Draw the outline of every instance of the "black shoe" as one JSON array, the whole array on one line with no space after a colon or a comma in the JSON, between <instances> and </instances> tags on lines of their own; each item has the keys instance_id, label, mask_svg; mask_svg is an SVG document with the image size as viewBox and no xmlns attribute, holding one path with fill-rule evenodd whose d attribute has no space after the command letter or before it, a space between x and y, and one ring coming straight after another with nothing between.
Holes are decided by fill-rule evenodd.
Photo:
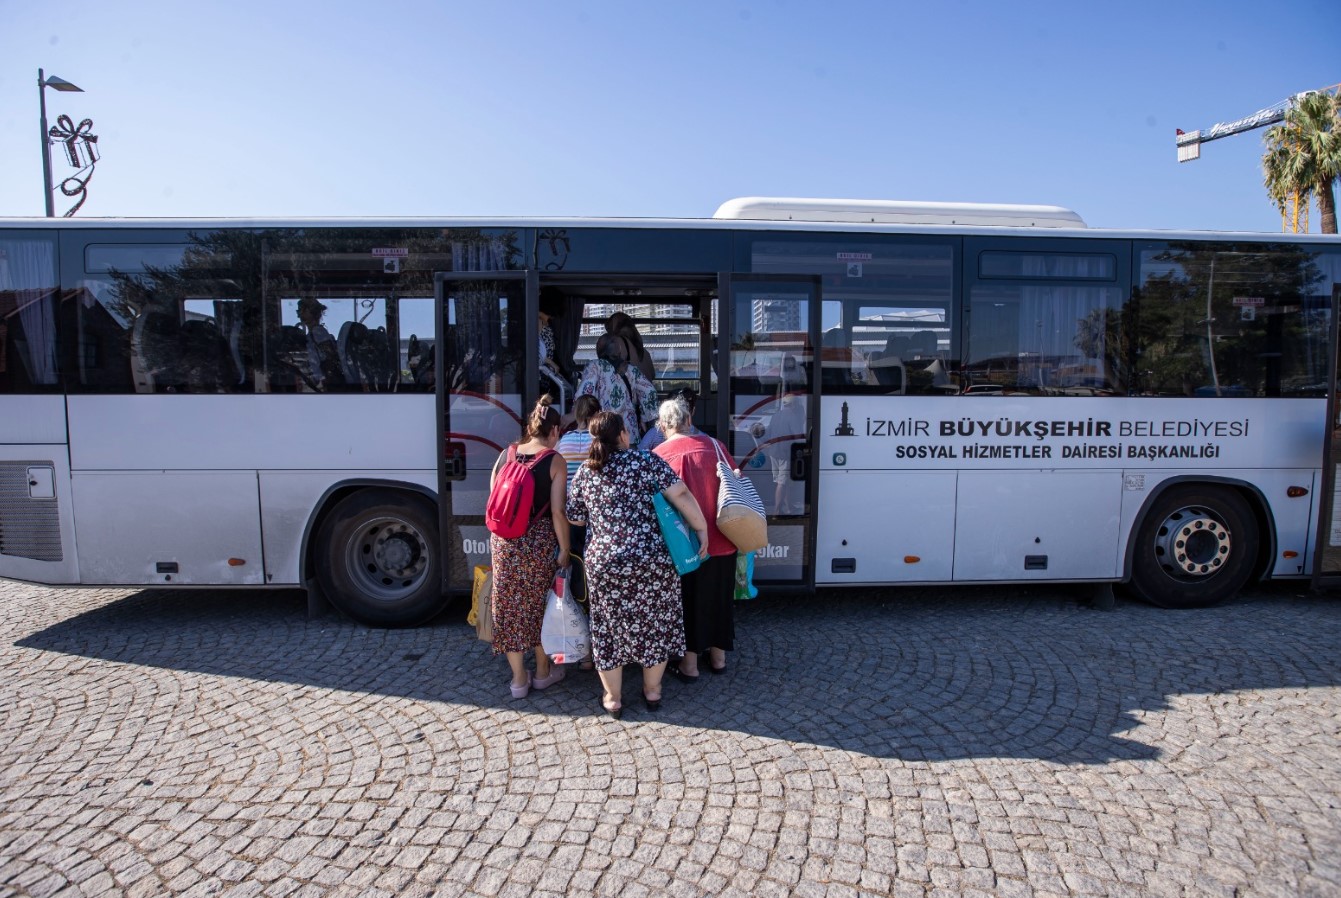
<instances>
[{"instance_id":1,"label":"black shoe","mask_svg":"<svg viewBox=\"0 0 1341 898\"><path fill-rule=\"evenodd\" d=\"M661 699L648 699L645 695L644 698L646 707L649 712L654 712L659 710L661 706Z\"/></svg>"},{"instance_id":2,"label":"black shoe","mask_svg":"<svg viewBox=\"0 0 1341 898\"><path fill-rule=\"evenodd\" d=\"M672 666L669 669L672 676L679 681L686 684L693 684L698 682L700 678L698 675L690 675L686 674L677 666Z\"/></svg>"}]
</instances>

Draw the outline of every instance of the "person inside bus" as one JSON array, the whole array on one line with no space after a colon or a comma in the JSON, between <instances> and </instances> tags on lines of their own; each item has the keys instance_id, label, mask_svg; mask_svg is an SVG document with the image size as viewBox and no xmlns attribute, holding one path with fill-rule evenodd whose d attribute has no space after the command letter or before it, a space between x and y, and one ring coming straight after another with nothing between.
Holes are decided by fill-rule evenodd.
<instances>
[{"instance_id":1,"label":"person inside bus","mask_svg":"<svg viewBox=\"0 0 1341 898\"><path fill-rule=\"evenodd\" d=\"M655 367L652 359L645 347L640 334L632 318L625 313L617 311L611 314L605 324L606 332L619 338L623 342L625 358L639 370L649 382L655 383Z\"/></svg>"},{"instance_id":2,"label":"person inside bus","mask_svg":"<svg viewBox=\"0 0 1341 898\"><path fill-rule=\"evenodd\" d=\"M664 428L664 417L659 415L656 425L650 427L639 442L638 447L641 451L653 451L669 437ZM694 413L698 396L697 392L691 388L685 387L674 390L670 395L669 400L682 400L689 410L688 435L697 437L701 432L692 424L692 417ZM664 411L664 402L662 407Z\"/></svg>"},{"instance_id":3,"label":"person inside bus","mask_svg":"<svg viewBox=\"0 0 1341 898\"><path fill-rule=\"evenodd\" d=\"M800 484L791 477L791 448L794 443L806 440L806 398L795 391L780 392L765 428L763 443L765 453L770 461L775 490L773 514L783 515L804 513L804 501Z\"/></svg>"},{"instance_id":4,"label":"person inside bus","mask_svg":"<svg viewBox=\"0 0 1341 898\"><path fill-rule=\"evenodd\" d=\"M686 650L678 665L670 667L671 675L685 684L697 682L700 672L699 657L707 653L709 671L717 675L726 671L726 652L734 649L734 627L733 612L737 547L717 528L714 515L705 513L708 536L708 556L699 567L681 578ZM665 440L654 450L685 483L701 509L716 508L721 485L718 470L719 458L734 470L737 464L724 445L693 427L691 407L684 399L673 398L660 405L658 426L665 434Z\"/></svg>"},{"instance_id":5,"label":"person inside bus","mask_svg":"<svg viewBox=\"0 0 1341 898\"><path fill-rule=\"evenodd\" d=\"M298 317L306 332L307 364L305 379L314 390L327 391L344 383L344 379L335 339L321 322L327 307L314 297L304 297L298 301L297 311Z\"/></svg>"},{"instance_id":6,"label":"person inside bus","mask_svg":"<svg viewBox=\"0 0 1341 898\"><path fill-rule=\"evenodd\" d=\"M593 438L588 460L578 469L567 497L567 517L571 523L589 526L586 560L593 653L603 689L601 704L605 712L616 718L621 717L623 668L629 664L641 665L644 703L650 712L660 709L662 678L670 656L683 656L686 647L679 577L658 525L653 496L659 493L680 513L699 540L701 559L709 551L707 519L687 486L661 457L631 449L631 433L620 415L605 409L590 419L589 430Z\"/></svg>"},{"instance_id":7,"label":"person inside bus","mask_svg":"<svg viewBox=\"0 0 1341 898\"><path fill-rule=\"evenodd\" d=\"M636 443L657 418L658 401L655 388L636 366L629 364L625 349L627 342L611 334L603 334L596 343L597 358L586 365L576 391L576 396L591 395L599 401L601 409L617 413L626 421Z\"/></svg>"},{"instance_id":8,"label":"person inside bus","mask_svg":"<svg viewBox=\"0 0 1341 898\"><path fill-rule=\"evenodd\" d=\"M594 396L584 395L577 398L573 405L574 427L562 434L555 448L563 458L567 467L567 482L570 490L575 475L581 464L588 459L593 438L589 430L590 419L600 410L600 403ZM571 525L570 534L571 555L575 556L571 584L572 594L580 598L587 595L586 576L580 560L585 550L587 531L585 526ZM589 670L593 667L589 655L580 665L582 669Z\"/></svg>"},{"instance_id":9,"label":"person inside bus","mask_svg":"<svg viewBox=\"0 0 1341 898\"><path fill-rule=\"evenodd\" d=\"M528 418L521 442L502 451L489 478L491 493L513 447L516 461L529 466L534 488L531 522L523 535L508 539L491 532L490 543L493 578L493 653L505 655L512 672L510 691L513 698L525 698L532 689L542 690L564 678L564 666L551 663L541 644L541 631L547 595L556 569L569 565L569 524L565 514L567 489L566 464L557 452L538 464L531 464L540 455L555 448L560 436L560 416L546 397L541 397ZM524 652L534 650L535 674L526 669Z\"/></svg>"},{"instance_id":10,"label":"person inside bus","mask_svg":"<svg viewBox=\"0 0 1341 898\"><path fill-rule=\"evenodd\" d=\"M540 393L551 395L563 410L572 388L557 359L555 334L551 324L553 318L562 317L564 306L564 295L557 288L545 287L540 290L538 319L539 331Z\"/></svg>"}]
</instances>

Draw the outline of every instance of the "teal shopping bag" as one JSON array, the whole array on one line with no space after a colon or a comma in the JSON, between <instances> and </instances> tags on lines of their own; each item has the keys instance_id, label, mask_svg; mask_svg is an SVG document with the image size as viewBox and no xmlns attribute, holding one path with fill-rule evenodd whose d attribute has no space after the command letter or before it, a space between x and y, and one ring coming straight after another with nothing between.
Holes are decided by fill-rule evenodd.
<instances>
[{"instance_id":1,"label":"teal shopping bag","mask_svg":"<svg viewBox=\"0 0 1341 898\"><path fill-rule=\"evenodd\" d=\"M653 495L653 502L662 534L677 572L682 576L697 569L701 562L697 537L690 530L679 513L661 493Z\"/></svg>"}]
</instances>

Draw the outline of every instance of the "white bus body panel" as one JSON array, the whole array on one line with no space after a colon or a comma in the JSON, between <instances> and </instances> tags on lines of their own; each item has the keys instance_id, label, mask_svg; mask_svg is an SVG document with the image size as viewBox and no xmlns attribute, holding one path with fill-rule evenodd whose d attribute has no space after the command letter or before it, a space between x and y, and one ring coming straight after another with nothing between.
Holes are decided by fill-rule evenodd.
<instances>
[{"instance_id":1,"label":"white bus body panel","mask_svg":"<svg viewBox=\"0 0 1341 898\"><path fill-rule=\"evenodd\" d=\"M1121 502L1121 474L1115 471L997 471L960 473L958 513L955 531L954 581L1110 579L1120 575L1117 551ZM1027 557L1045 557L1046 567L1026 568Z\"/></svg>"},{"instance_id":2,"label":"white bus body panel","mask_svg":"<svg viewBox=\"0 0 1341 898\"><path fill-rule=\"evenodd\" d=\"M221 395L69 396L72 470L342 470L365 468L392 470L434 469L435 408L433 395L357 394L349 395Z\"/></svg>"},{"instance_id":3,"label":"white bus body panel","mask_svg":"<svg viewBox=\"0 0 1341 898\"><path fill-rule=\"evenodd\" d=\"M852 514L851 508L869 509L878 504L928 523L923 538L954 553L953 580L1103 580L1124 577L1127 551L1147 498L1170 479L1237 482L1258 490L1270 506L1277 545L1270 571L1277 576L1300 576L1310 569L1318 471L1326 416L1324 400L1085 397L1046 398L1000 395L936 397L825 396L822 401L817 466L821 506L817 529L817 581L827 583L871 583L886 579L867 573L901 563L904 552L875 536L854 536L845 516L872 523L872 513ZM943 530L943 510L931 507L922 479L957 474L957 487L949 502L958 509L954 527ZM870 494L846 486L840 474L883 473ZM833 557L856 557L856 573L835 575L829 571ZM1047 570L1024 570L1025 555L1047 555ZM900 524L885 525L877 513L871 526L900 534ZM1293 500L1286 495L1289 486L1305 486L1309 494ZM855 539L875 541L867 552L850 551ZM832 490L855 504L844 506ZM937 577L904 577L933 583Z\"/></svg>"},{"instance_id":4,"label":"white bus body panel","mask_svg":"<svg viewBox=\"0 0 1341 898\"><path fill-rule=\"evenodd\" d=\"M955 508L956 474L949 472L834 471L823 474L820 486L819 525L817 529L815 574L817 583L890 582L945 582L951 580L955 550ZM850 574L833 572L834 558L856 558L856 571Z\"/></svg>"},{"instance_id":5,"label":"white bus body panel","mask_svg":"<svg viewBox=\"0 0 1341 898\"><path fill-rule=\"evenodd\" d=\"M333 486L351 479L420 484L436 491L434 396L369 394L336 396L232 395L70 396L69 409L82 579L86 584L299 584L302 541L319 498ZM170 578L156 570L159 562L175 562L179 572ZM244 565L227 565L228 558L244 559Z\"/></svg>"},{"instance_id":6,"label":"white bus body panel","mask_svg":"<svg viewBox=\"0 0 1341 898\"><path fill-rule=\"evenodd\" d=\"M80 582L75 529L75 510L71 495L67 450L66 445L40 444L18 445L0 444L0 478L14 485L14 489L0 489L0 520L22 521L25 528L31 528L34 515L38 516L47 524L52 542L59 536L58 556L46 560L3 552L10 542L0 538L0 576L37 583L72 584Z\"/></svg>"},{"instance_id":7,"label":"white bus body panel","mask_svg":"<svg viewBox=\"0 0 1341 898\"><path fill-rule=\"evenodd\" d=\"M1218 479L1248 483L1258 488L1268 503L1275 531L1275 555L1268 574L1277 577L1297 577L1305 575L1311 568L1315 532L1313 521L1318 499L1316 493L1320 479L1317 471L1305 469L1283 470L1215 469L1204 473ZM1130 470L1124 473L1122 500L1123 559L1129 541L1136 539L1140 513L1149 496L1171 480L1188 480L1188 472L1173 470ZM1303 487L1309 491L1305 496L1290 498L1286 491L1292 486ZM1265 542L1271 537L1265 532L1258 537ZM1294 552L1294 557L1285 557L1287 552Z\"/></svg>"},{"instance_id":8,"label":"white bus body panel","mask_svg":"<svg viewBox=\"0 0 1341 898\"><path fill-rule=\"evenodd\" d=\"M70 489L65 397L61 395L6 395L0 399L0 488L0 521L18 522L25 532L17 540L0 539L0 576L33 582L63 584L79 582L78 556L75 549L74 510ZM45 551L32 552L34 538L39 527ZM46 555L44 559L27 555Z\"/></svg>"},{"instance_id":9,"label":"white bus body panel","mask_svg":"<svg viewBox=\"0 0 1341 898\"><path fill-rule=\"evenodd\" d=\"M74 472L73 483L82 577L87 583L124 585L173 584L255 585L264 583L257 496L257 479L254 472L170 471L116 471L112 472ZM177 571L160 571L158 565L176 563ZM231 558L244 563L229 564Z\"/></svg>"},{"instance_id":10,"label":"white bus body panel","mask_svg":"<svg viewBox=\"0 0 1341 898\"><path fill-rule=\"evenodd\" d=\"M0 416L0 445L29 444L63 444L67 441L65 397L60 395L11 395L3 397L3 412Z\"/></svg>"},{"instance_id":11,"label":"white bus body panel","mask_svg":"<svg viewBox=\"0 0 1341 898\"><path fill-rule=\"evenodd\" d=\"M413 472L381 470L351 470L341 471L300 472L286 471L259 471L261 503L261 521L265 558L265 582L271 585L300 585L302 581L302 552L305 536L309 538L316 536L306 532L313 513L322 497L341 483L378 481L390 483L421 485L434 494L437 486L434 471Z\"/></svg>"}]
</instances>

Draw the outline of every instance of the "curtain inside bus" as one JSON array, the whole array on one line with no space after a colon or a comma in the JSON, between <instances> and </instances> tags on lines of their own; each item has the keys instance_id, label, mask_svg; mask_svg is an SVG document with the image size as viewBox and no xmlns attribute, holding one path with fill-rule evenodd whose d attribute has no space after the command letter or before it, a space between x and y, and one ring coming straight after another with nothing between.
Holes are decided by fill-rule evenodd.
<instances>
[{"instance_id":1,"label":"curtain inside bus","mask_svg":"<svg viewBox=\"0 0 1341 898\"><path fill-rule=\"evenodd\" d=\"M58 384L56 313L57 289L55 241L49 238L35 237L0 240L0 392L21 392L53 387Z\"/></svg>"}]
</instances>

